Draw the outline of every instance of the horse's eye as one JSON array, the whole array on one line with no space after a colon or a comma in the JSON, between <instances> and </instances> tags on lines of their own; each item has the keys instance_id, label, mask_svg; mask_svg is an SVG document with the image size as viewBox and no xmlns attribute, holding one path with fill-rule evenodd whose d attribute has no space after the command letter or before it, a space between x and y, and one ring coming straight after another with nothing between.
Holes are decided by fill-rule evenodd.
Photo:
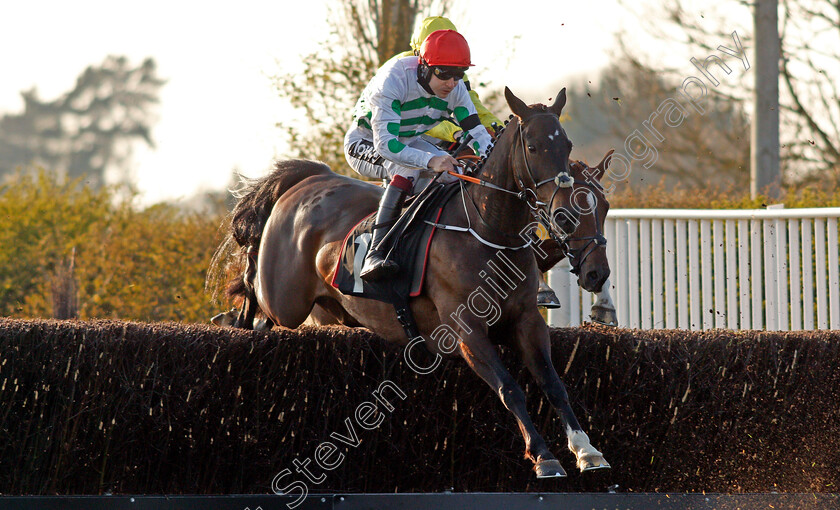
<instances>
[{"instance_id":1,"label":"horse's eye","mask_svg":"<svg viewBox=\"0 0 840 510\"><path fill-rule=\"evenodd\" d=\"M536 152L536 148L533 144L529 144L527 147L530 153L531 152Z\"/></svg>"}]
</instances>

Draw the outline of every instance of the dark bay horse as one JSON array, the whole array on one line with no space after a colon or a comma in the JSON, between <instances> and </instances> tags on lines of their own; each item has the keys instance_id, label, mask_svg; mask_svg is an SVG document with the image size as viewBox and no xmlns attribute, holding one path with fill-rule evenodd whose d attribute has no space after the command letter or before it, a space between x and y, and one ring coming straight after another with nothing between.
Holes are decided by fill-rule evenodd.
<instances>
[{"instance_id":1,"label":"dark bay horse","mask_svg":"<svg viewBox=\"0 0 840 510\"><path fill-rule=\"evenodd\" d=\"M592 319L600 323L615 325L615 319L609 319L616 314L605 285L609 285L608 281L610 270L606 252L607 241L603 233L606 216L609 209L609 203L600 182L608 167L614 151L610 150L596 167L591 167L582 161L570 161L570 168L573 181L572 204L579 214L579 220L573 232L559 241L549 238L537 242L533 245L540 277L563 259L568 258L572 267L572 273L578 276L578 283L581 288L597 295L596 301L592 306ZM341 321L316 304L306 322L315 326L341 324ZM235 313L227 316L231 325Z\"/></svg>"},{"instance_id":2,"label":"dark bay horse","mask_svg":"<svg viewBox=\"0 0 840 510\"><path fill-rule=\"evenodd\" d=\"M564 88L551 106L527 105L506 88L505 97L515 117L499 137L477 174L486 185L468 184L444 208L438 223L456 226L472 225L472 234L449 230L438 231L431 246L423 293L409 303L422 337L408 339L390 304L342 294L330 284L345 234L375 209L383 190L376 186L332 173L324 164L307 161L280 161L272 174L254 183L240 200L240 216L234 215L231 234L240 246L260 246L255 259L253 293L259 307L274 324L295 329L307 318L316 303L331 315L350 325L362 325L389 341L403 345L420 341L434 354L460 355L500 398L517 421L525 441L525 456L533 461L538 478L564 476L565 472L540 436L526 410L524 393L501 362L497 345L515 347L563 422L570 448L582 472L610 467L601 453L592 446L571 408L566 390L551 361L548 327L533 302L537 287L535 258L520 234L534 223L534 210L544 210L562 228L570 228L562 218L574 220L571 205L569 155L572 145L558 120L566 101ZM488 268L504 260L509 285L488 291ZM484 289L482 313L475 307L477 289Z\"/></svg>"}]
</instances>

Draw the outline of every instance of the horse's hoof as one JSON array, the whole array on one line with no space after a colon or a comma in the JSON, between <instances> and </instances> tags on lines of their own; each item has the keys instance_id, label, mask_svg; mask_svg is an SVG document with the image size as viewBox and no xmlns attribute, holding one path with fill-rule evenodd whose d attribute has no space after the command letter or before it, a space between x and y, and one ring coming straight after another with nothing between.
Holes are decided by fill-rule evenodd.
<instances>
[{"instance_id":1,"label":"horse's hoof","mask_svg":"<svg viewBox=\"0 0 840 510\"><path fill-rule=\"evenodd\" d=\"M612 468L602 455L587 455L589 456L584 456L578 459L577 466L581 472L585 472Z\"/></svg>"},{"instance_id":2,"label":"horse's hoof","mask_svg":"<svg viewBox=\"0 0 840 510\"><path fill-rule=\"evenodd\" d=\"M231 326L235 321L238 315L238 311L234 308L230 310L216 315L210 319L211 324L218 326Z\"/></svg>"},{"instance_id":3,"label":"horse's hoof","mask_svg":"<svg viewBox=\"0 0 840 510\"><path fill-rule=\"evenodd\" d=\"M273 327L273 322L269 319L263 319L256 322L254 326L254 331L270 331Z\"/></svg>"},{"instance_id":4,"label":"horse's hoof","mask_svg":"<svg viewBox=\"0 0 840 510\"><path fill-rule=\"evenodd\" d=\"M542 308L553 309L560 308L561 306L559 300L554 291L549 289L549 290L540 291L537 295L537 306Z\"/></svg>"},{"instance_id":5,"label":"horse's hoof","mask_svg":"<svg viewBox=\"0 0 840 510\"><path fill-rule=\"evenodd\" d=\"M599 306L592 306L590 317L593 322L603 325L613 327L617 327L617 317L616 310Z\"/></svg>"},{"instance_id":6,"label":"horse's hoof","mask_svg":"<svg viewBox=\"0 0 840 510\"><path fill-rule=\"evenodd\" d=\"M538 479L547 478L560 478L568 476L560 463L555 459L546 459L537 463L534 468Z\"/></svg>"}]
</instances>

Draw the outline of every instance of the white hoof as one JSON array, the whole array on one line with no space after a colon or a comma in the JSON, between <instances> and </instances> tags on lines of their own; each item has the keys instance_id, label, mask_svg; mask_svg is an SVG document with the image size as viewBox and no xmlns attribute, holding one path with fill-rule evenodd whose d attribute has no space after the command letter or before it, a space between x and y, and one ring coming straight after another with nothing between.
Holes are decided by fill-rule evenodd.
<instances>
[{"instance_id":1,"label":"white hoof","mask_svg":"<svg viewBox=\"0 0 840 510\"><path fill-rule=\"evenodd\" d=\"M591 445L588 435L584 432L579 430L577 431L567 430L568 442L569 449L575 454L577 461L577 466L581 472L591 471L601 469L609 469L610 466L603 456L603 454Z\"/></svg>"},{"instance_id":2,"label":"white hoof","mask_svg":"<svg viewBox=\"0 0 840 510\"><path fill-rule=\"evenodd\" d=\"M590 317L593 322L604 325L613 327L617 327L617 317L616 310L595 305L591 308Z\"/></svg>"},{"instance_id":3,"label":"white hoof","mask_svg":"<svg viewBox=\"0 0 840 510\"><path fill-rule=\"evenodd\" d=\"M581 472L585 472L611 468L610 464L606 461L602 455L585 455L577 459L577 466Z\"/></svg>"}]
</instances>

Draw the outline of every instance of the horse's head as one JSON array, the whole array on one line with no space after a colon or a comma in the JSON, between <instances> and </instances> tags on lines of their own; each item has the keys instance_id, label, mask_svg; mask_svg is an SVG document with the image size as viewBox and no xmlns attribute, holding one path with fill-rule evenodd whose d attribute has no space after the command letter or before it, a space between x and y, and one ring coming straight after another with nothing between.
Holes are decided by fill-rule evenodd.
<instances>
[{"instance_id":1,"label":"horse's head","mask_svg":"<svg viewBox=\"0 0 840 510\"><path fill-rule=\"evenodd\" d=\"M610 150L596 167L590 167L582 161L573 162L570 166L574 182L573 205L580 215L580 222L575 232L566 239L567 250L573 273L578 275L580 286L591 292L599 292L610 274L610 270L606 252L606 239L603 234L604 224L609 207L600 181L609 165L614 150Z\"/></svg>"},{"instance_id":2,"label":"horse's head","mask_svg":"<svg viewBox=\"0 0 840 510\"><path fill-rule=\"evenodd\" d=\"M566 102L565 88L560 91L551 107L540 104L528 106L506 87L505 94L507 102L519 123L516 123L518 139L511 148L511 165L519 187L523 192L533 195L533 203L541 207L556 236L564 237L574 232L578 221L578 215L571 203L572 181L568 162L572 144L560 123L559 119Z\"/></svg>"}]
</instances>

